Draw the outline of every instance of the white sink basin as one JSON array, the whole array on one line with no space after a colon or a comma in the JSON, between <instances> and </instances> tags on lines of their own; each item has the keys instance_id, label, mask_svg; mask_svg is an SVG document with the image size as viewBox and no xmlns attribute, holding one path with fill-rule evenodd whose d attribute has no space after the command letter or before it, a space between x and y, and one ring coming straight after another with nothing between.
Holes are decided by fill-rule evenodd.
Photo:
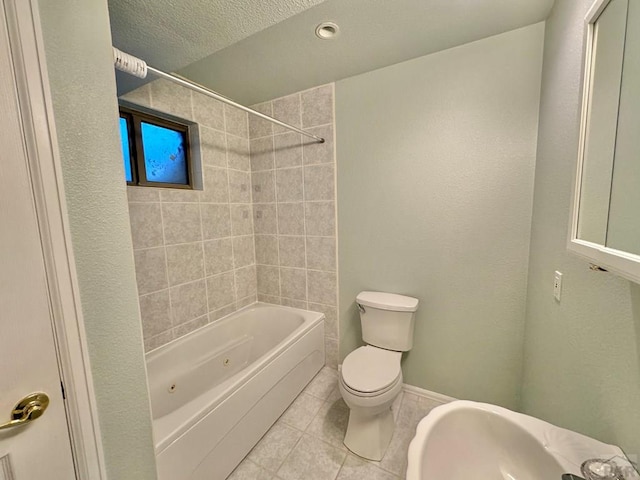
<instances>
[{"instance_id":1,"label":"white sink basin","mask_svg":"<svg viewBox=\"0 0 640 480\"><path fill-rule=\"evenodd\" d=\"M492 405L466 401L456 401L433 409L418 425L416 434L409 447L408 456L407 480L561 480L562 474L569 473L582 476L580 468L585 460L596 458L605 459L615 458L624 459L624 454L620 448L603 443L575 432L557 427L541 420ZM635 475L627 478L640 478Z\"/></svg>"}]
</instances>

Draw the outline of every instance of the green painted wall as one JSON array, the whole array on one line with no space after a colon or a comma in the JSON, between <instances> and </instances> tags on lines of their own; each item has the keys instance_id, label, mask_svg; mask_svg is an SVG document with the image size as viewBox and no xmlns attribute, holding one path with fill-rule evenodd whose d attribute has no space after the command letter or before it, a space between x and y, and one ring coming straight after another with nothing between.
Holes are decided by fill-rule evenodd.
<instances>
[{"instance_id":1,"label":"green painted wall","mask_svg":"<svg viewBox=\"0 0 640 480\"><path fill-rule=\"evenodd\" d=\"M361 343L360 323L354 301L358 292L366 289L402 293L420 298L413 349L404 357L403 370L406 383L456 397L492 402L510 407L517 407L521 376L527 273L544 24L538 24L336 82L336 114L338 185L339 290L342 358Z\"/></svg>"},{"instance_id":2,"label":"green painted wall","mask_svg":"<svg viewBox=\"0 0 640 480\"><path fill-rule=\"evenodd\" d=\"M40 11L67 202L68 213L85 325L97 400L107 472L110 479L152 480L156 478L149 403L147 389L140 320L123 168L120 154L116 90L111 49L111 41L106 0L59 0L40 2Z\"/></svg>"},{"instance_id":3,"label":"green painted wall","mask_svg":"<svg viewBox=\"0 0 640 480\"><path fill-rule=\"evenodd\" d=\"M584 32L584 18L591 0L558 0L547 23L546 31L535 183L527 305L525 357L521 408L524 412L611 443L619 444L631 454L640 455L640 287L614 275L590 271L586 262L568 253L566 247L569 223L570 205L578 145L582 55ZM555 269L564 273L562 303L555 302L551 292Z\"/></svg>"}]
</instances>

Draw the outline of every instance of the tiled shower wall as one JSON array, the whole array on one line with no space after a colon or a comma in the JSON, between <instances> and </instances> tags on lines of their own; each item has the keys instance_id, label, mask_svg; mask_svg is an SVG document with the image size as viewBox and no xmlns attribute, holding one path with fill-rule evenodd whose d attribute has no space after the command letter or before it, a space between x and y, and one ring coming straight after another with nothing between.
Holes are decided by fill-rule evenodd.
<instances>
[{"instance_id":1,"label":"tiled shower wall","mask_svg":"<svg viewBox=\"0 0 640 480\"><path fill-rule=\"evenodd\" d=\"M122 97L127 101L198 123L200 128L204 182L203 192L128 186L131 225L146 350L153 349L257 300L321 311L327 316L325 329L327 364L336 367L338 352L336 245L334 120L334 85L327 85L261 104L257 109L293 125L299 126L327 140L321 145L301 136L181 87L159 79Z\"/></svg>"},{"instance_id":2,"label":"tiled shower wall","mask_svg":"<svg viewBox=\"0 0 640 480\"><path fill-rule=\"evenodd\" d=\"M137 187L128 187L130 216L145 347L150 350L247 305L256 301L256 275L250 183L250 164L247 114L184 88L159 79L122 97L131 102L199 123L204 184L202 191Z\"/></svg>"},{"instance_id":3,"label":"tiled shower wall","mask_svg":"<svg viewBox=\"0 0 640 480\"><path fill-rule=\"evenodd\" d=\"M253 106L258 110L292 125L300 127L327 140L322 144L253 116L249 116L249 127L257 273L258 297L261 301L298 307L323 312L326 317L325 327L327 364L335 367L337 363L338 333L337 323L336 194L334 132L334 85L330 84Z\"/></svg>"}]
</instances>

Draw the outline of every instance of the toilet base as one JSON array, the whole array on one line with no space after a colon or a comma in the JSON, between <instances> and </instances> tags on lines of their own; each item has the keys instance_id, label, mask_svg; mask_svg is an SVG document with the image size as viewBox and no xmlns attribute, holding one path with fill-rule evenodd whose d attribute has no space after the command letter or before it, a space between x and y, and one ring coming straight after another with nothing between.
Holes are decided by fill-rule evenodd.
<instances>
[{"instance_id":1,"label":"toilet base","mask_svg":"<svg viewBox=\"0 0 640 480\"><path fill-rule=\"evenodd\" d=\"M345 446L352 452L361 457L372 460L378 461L382 459L389 445L395 428L395 424L391 408L389 407L383 411L373 415L366 409L352 408L350 411L348 425L344 440Z\"/></svg>"}]
</instances>

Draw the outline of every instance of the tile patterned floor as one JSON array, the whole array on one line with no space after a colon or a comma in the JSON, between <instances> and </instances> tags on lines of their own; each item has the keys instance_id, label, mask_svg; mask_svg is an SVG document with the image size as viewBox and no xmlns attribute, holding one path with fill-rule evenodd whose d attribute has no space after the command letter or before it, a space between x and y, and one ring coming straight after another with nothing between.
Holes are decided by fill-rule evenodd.
<instances>
[{"instance_id":1,"label":"tile patterned floor","mask_svg":"<svg viewBox=\"0 0 640 480\"><path fill-rule=\"evenodd\" d=\"M227 479L232 480L400 480L405 476L407 448L414 434L416 425L429 411L440 403L406 392L401 393L393 406L396 428L390 445L383 459L379 462L365 460L349 452L342 443L348 420L349 410L340 395L337 384L339 372L325 366Z\"/></svg>"}]
</instances>

